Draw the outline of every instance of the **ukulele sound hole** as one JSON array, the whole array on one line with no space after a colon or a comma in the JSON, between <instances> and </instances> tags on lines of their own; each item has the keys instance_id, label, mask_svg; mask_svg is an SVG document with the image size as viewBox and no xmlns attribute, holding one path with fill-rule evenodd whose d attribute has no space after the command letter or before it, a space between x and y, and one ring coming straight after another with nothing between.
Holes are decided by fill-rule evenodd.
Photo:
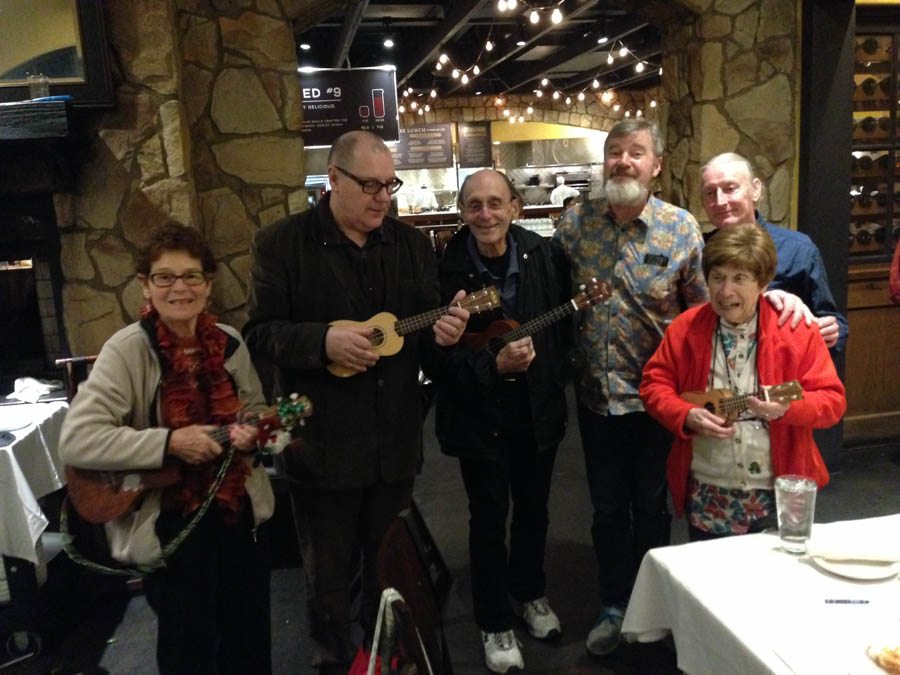
<instances>
[{"instance_id":1,"label":"ukulele sound hole","mask_svg":"<svg viewBox=\"0 0 900 675\"><path fill-rule=\"evenodd\" d=\"M380 347L383 345L385 338L384 332L380 328L375 328L370 338L370 342L373 347Z\"/></svg>"},{"instance_id":2,"label":"ukulele sound hole","mask_svg":"<svg viewBox=\"0 0 900 675\"><path fill-rule=\"evenodd\" d=\"M708 411L713 414L717 414L716 413L715 405L711 402L707 402L704 404L704 408Z\"/></svg>"}]
</instances>

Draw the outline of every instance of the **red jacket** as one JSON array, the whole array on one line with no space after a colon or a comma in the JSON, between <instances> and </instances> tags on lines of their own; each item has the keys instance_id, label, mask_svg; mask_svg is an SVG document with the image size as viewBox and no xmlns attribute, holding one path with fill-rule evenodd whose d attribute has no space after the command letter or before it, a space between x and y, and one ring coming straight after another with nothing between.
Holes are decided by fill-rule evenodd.
<instances>
[{"instance_id":1,"label":"red jacket","mask_svg":"<svg viewBox=\"0 0 900 675\"><path fill-rule=\"evenodd\" d=\"M900 244L899 242L895 249L893 260L890 268L889 281L889 286L891 299L896 304L900 304Z\"/></svg>"},{"instance_id":2,"label":"red jacket","mask_svg":"<svg viewBox=\"0 0 900 675\"><path fill-rule=\"evenodd\" d=\"M838 422L846 409L845 392L824 342L816 327L802 324L792 331L789 325L777 326L778 315L766 301L760 301L758 351L759 382L763 385L774 385L798 379L804 392L804 400L792 402L784 417L769 423L774 475L799 474L813 478L821 488L828 482L828 472L813 440L812 429L830 427ZM681 391L706 391L712 356L712 338L718 319L710 303L683 312L668 328L661 344L644 369L639 393L647 412L676 436L668 460L668 479L677 516L682 515L685 506L687 481L692 459L692 438L683 427L688 411L695 406L678 397Z\"/></svg>"}]
</instances>

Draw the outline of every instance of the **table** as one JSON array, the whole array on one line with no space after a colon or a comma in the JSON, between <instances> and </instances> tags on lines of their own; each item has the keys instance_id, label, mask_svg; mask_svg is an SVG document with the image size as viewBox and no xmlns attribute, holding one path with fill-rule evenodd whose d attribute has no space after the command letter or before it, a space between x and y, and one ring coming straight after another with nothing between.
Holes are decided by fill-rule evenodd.
<instances>
[{"instance_id":1,"label":"table","mask_svg":"<svg viewBox=\"0 0 900 675\"><path fill-rule=\"evenodd\" d=\"M644 556L623 625L623 635L630 641L651 642L671 633L676 647L678 668L691 675L741 673L875 674L883 672L866 655L867 645L900 646L900 583L896 577L879 581L856 581L821 571L807 555L797 556L782 552L777 534L766 533L653 549ZM846 532L858 536L868 530L876 536L900 539L900 514L878 518L814 525L813 536L825 529L829 536ZM825 598L866 599L869 604L825 604Z\"/></svg>"},{"instance_id":2,"label":"table","mask_svg":"<svg viewBox=\"0 0 900 675\"><path fill-rule=\"evenodd\" d=\"M61 426L68 406L63 400L58 402L14 405L0 407L0 428L21 427L9 431L16 439L10 444L0 448L0 554L24 559L36 564L40 562L37 550L39 539L48 523L36 500L64 486L63 468L58 455L58 445Z\"/></svg>"}]
</instances>

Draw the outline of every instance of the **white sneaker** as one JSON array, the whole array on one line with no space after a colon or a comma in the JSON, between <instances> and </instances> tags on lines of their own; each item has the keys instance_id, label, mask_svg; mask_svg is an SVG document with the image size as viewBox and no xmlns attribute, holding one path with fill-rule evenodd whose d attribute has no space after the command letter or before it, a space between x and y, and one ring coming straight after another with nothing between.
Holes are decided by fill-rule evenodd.
<instances>
[{"instance_id":1,"label":"white sneaker","mask_svg":"<svg viewBox=\"0 0 900 675\"><path fill-rule=\"evenodd\" d=\"M561 634L561 625L558 616L550 607L546 597L542 597L523 604L523 618L531 635L538 639L549 639L557 637Z\"/></svg>"},{"instance_id":2,"label":"white sneaker","mask_svg":"<svg viewBox=\"0 0 900 675\"><path fill-rule=\"evenodd\" d=\"M619 646L621 639L621 632L624 616L624 610L614 605L604 605L601 609L601 613L588 635L586 642L586 648L592 654L598 656L605 656L610 654Z\"/></svg>"},{"instance_id":3,"label":"white sneaker","mask_svg":"<svg viewBox=\"0 0 900 675\"><path fill-rule=\"evenodd\" d=\"M482 636L485 654L485 661L488 669L495 673L507 673L510 669L519 670L524 670L524 663L519 643L513 630L508 630L503 632L491 633L481 632Z\"/></svg>"}]
</instances>

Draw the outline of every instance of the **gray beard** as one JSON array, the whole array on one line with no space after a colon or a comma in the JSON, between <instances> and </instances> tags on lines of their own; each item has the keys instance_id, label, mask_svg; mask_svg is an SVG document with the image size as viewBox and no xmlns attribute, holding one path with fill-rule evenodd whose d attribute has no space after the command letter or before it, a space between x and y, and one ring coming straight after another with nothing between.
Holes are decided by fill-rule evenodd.
<instances>
[{"instance_id":1,"label":"gray beard","mask_svg":"<svg viewBox=\"0 0 900 675\"><path fill-rule=\"evenodd\" d=\"M637 206L646 201L649 195L649 189L636 179L630 178L623 180L614 180L610 178L605 181L604 188L608 203L614 206Z\"/></svg>"}]
</instances>

